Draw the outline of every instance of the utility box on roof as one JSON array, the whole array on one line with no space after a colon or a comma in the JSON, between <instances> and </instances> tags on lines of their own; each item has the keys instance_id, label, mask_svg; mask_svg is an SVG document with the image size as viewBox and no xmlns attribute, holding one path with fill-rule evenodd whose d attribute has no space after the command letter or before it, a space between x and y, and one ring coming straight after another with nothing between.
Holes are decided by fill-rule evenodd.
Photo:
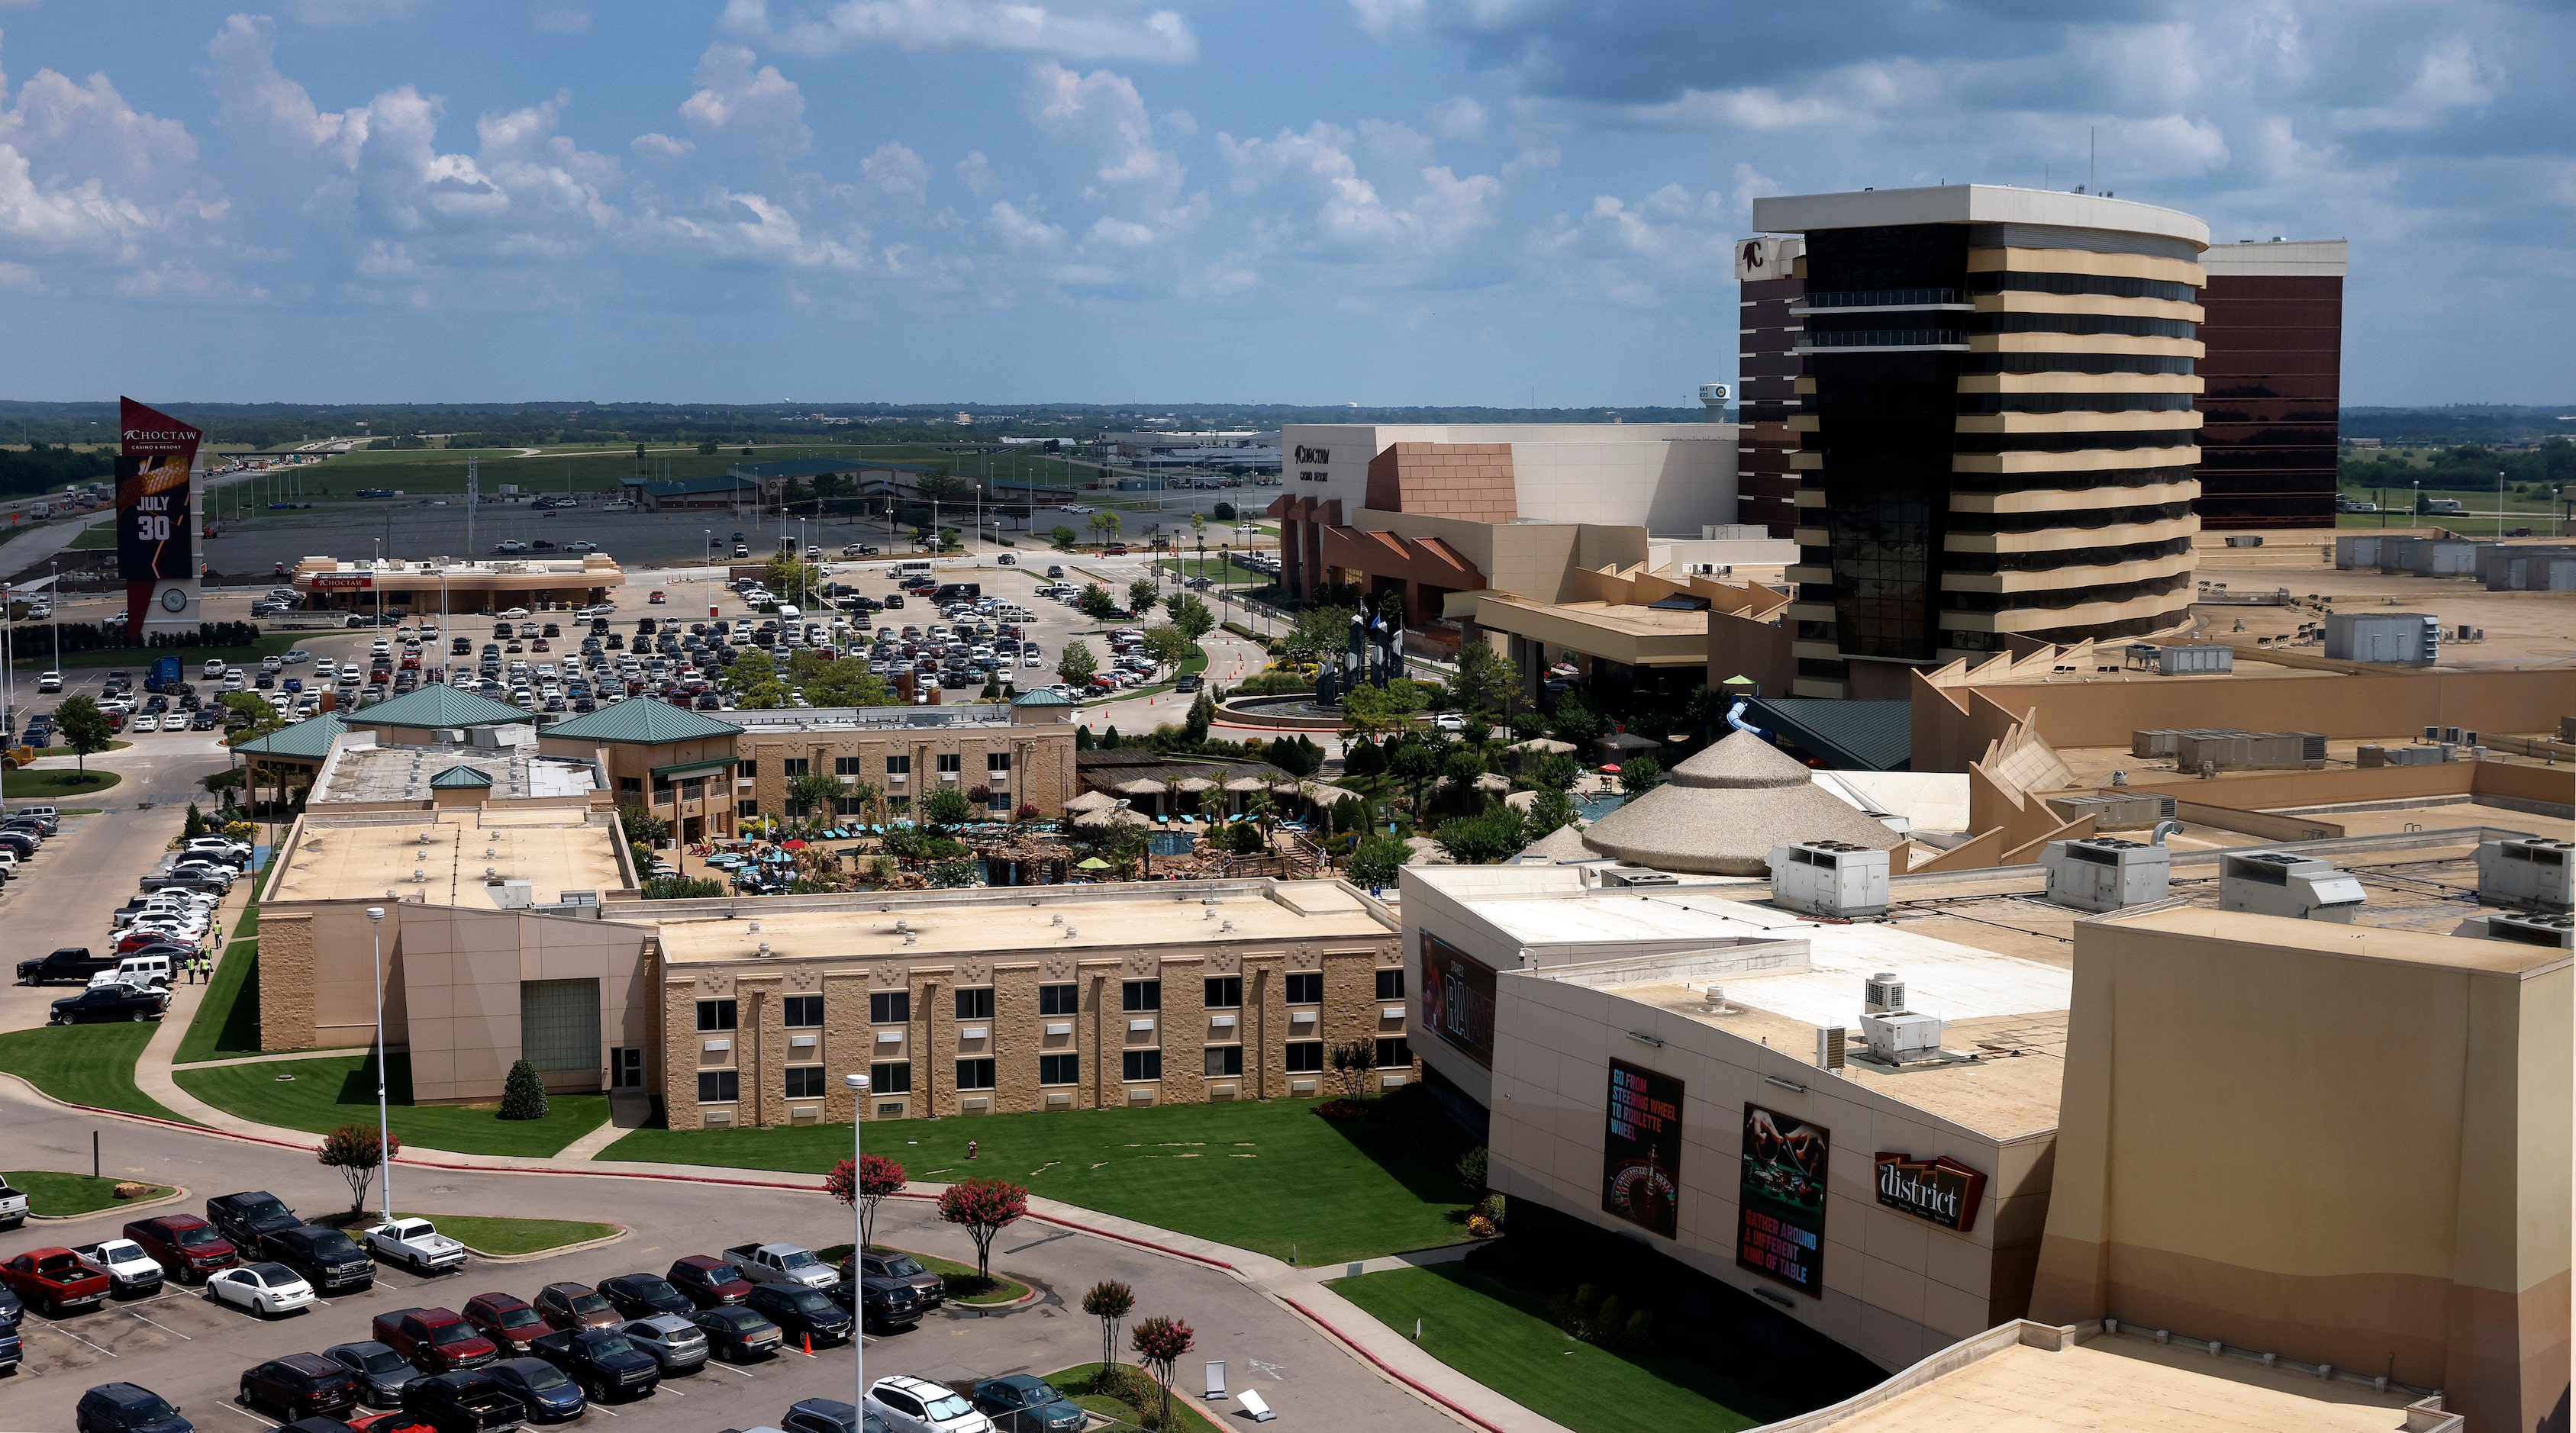
<instances>
[{"instance_id":1,"label":"utility box on roof","mask_svg":"<svg viewBox=\"0 0 2576 1433\"><path fill-rule=\"evenodd\" d=\"M2166 899L2170 889L2170 852L2162 845L2098 836L2048 843L2041 862L2046 874L2046 898L2053 904L2079 910L2103 912Z\"/></svg>"},{"instance_id":2,"label":"utility box on roof","mask_svg":"<svg viewBox=\"0 0 2576 1433\"><path fill-rule=\"evenodd\" d=\"M2366 899L2360 881L2325 861L2288 852L2262 851L2221 856L2221 908L2225 910L2349 924Z\"/></svg>"},{"instance_id":3,"label":"utility box on roof","mask_svg":"<svg viewBox=\"0 0 2576 1433\"><path fill-rule=\"evenodd\" d=\"M1889 852L1828 840L1773 847L1768 856L1774 903L1809 914L1844 918L1884 914L1888 906Z\"/></svg>"},{"instance_id":4,"label":"utility box on roof","mask_svg":"<svg viewBox=\"0 0 2576 1433\"><path fill-rule=\"evenodd\" d=\"M2406 665L2427 665L2439 657L2440 625L2438 618L2429 614L2400 612L2330 613L2326 619L2325 656L2331 659Z\"/></svg>"},{"instance_id":5,"label":"utility box on roof","mask_svg":"<svg viewBox=\"0 0 2576 1433\"><path fill-rule=\"evenodd\" d=\"M2488 939L2565 950L2576 949L2576 917L2564 914L2510 913L2497 912L2470 917L2451 933L2455 936L2474 939Z\"/></svg>"},{"instance_id":6,"label":"utility box on roof","mask_svg":"<svg viewBox=\"0 0 2576 1433\"><path fill-rule=\"evenodd\" d=\"M2576 858L2576 843L2539 837L2516 837L2484 841L2477 850L2478 894L2481 901L2565 911L2576 905Z\"/></svg>"},{"instance_id":7,"label":"utility box on roof","mask_svg":"<svg viewBox=\"0 0 2576 1433\"><path fill-rule=\"evenodd\" d=\"M2189 646L2162 646L2157 649L2156 663L2159 674L2167 674L2233 671L2234 648L2222 645L2193 645Z\"/></svg>"}]
</instances>

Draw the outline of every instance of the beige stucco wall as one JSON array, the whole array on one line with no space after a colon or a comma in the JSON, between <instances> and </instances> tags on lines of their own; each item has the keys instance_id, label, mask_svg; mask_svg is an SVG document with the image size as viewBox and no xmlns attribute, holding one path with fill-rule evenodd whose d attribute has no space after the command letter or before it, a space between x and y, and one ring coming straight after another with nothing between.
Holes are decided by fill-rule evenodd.
<instances>
[{"instance_id":1,"label":"beige stucco wall","mask_svg":"<svg viewBox=\"0 0 2576 1433\"><path fill-rule=\"evenodd\" d=\"M2532 1427L2568 1389L2570 965L2554 953L2420 934L2191 910L2080 925L2056 1186L2031 1311L2048 1323L2109 1316L2443 1390L2475 1427Z\"/></svg>"},{"instance_id":2,"label":"beige stucco wall","mask_svg":"<svg viewBox=\"0 0 2576 1433\"><path fill-rule=\"evenodd\" d=\"M738 739L739 757L757 763L756 776L729 780L732 800L755 800L762 812L784 812L791 778L784 773L787 759L805 759L813 772L834 777L838 758L856 758L860 769L843 785L869 785L888 797L905 795L917 802L929 792L947 788L967 792L979 786L1010 795L1013 805L1030 804L1052 817L1077 789L1073 783L1073 729L1070 725L998 724L853 731L818 730L788 734L748 733ZM909 756L911 768L904 781L894 782L885 770L888 755ZM1011 758L1007 778L987 770L986 757L997 752ZM956 754L961 769L951 777L938 771L938 756Z\"/></svg>"}]
</instances>

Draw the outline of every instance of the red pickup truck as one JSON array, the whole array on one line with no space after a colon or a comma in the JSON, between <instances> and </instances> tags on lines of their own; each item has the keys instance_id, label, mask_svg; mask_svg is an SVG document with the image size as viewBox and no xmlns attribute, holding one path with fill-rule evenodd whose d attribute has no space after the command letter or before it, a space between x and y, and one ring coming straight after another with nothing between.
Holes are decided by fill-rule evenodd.
<instances>
[{"instance_id":1,"label":"red pickup truck","mask_svg":"<svg viewBox=\"0 0 2576 1433\"><path fill-rule=\"evenodd\" d=\"M88 1267L69 1248L49 1247L24 1252L0 1264L0 1283L13 1291L23 1302L56 1318L102 1306L107 1300L111 1280L105 1272Z\"/></svg>"},{"instance_id":2,"label":"red pickup truck","mask_svg":"<svg viewBox=\"0 0 2576 1433\"><path fill-rule=\"evenodd\" d=\"M499 1354L493 1343L458 1313L445 1308L409 1308L378 1315L373 1321L373 1336L430 1375L474 1369L494 1361Z\"/></svg>"}]
</instances>

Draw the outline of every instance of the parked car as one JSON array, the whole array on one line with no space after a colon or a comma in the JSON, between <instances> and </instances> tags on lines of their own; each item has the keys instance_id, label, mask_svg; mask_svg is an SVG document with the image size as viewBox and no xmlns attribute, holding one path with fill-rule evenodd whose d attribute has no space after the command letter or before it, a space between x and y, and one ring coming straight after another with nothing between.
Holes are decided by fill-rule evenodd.
<instances>
[{"instance_id":1,"label":"parked car","mask_svg":"<svg viewBox=\"0 0 2576 1433\"><path fill-rule=\"evenodd\" d=\"M783 1340L782 1330L758 1313L740 1304L710 1307L697 1314L692 1321L708 1338L711 1356L733 1363L753 1362L775 1356Z\"/></svg>"},{"instance_id":2,"label":"parked car","mask_svg":"<svg viewBox=\"0 0 2576 1433\"><path fill-rule=\"evenodd\" d=\"M1077 1433L1087 1423L1087 1414L1042 1378L1029 1375L1009 1375L975 1383L971 1399L976 1408L990 1416L1007 1433Z\"/></svg>"},{"instance_id":3,"label":"parked car","mask_svg":"<svg viewBox=\"0 0 2576 1433\"><path fill-rule=\"evenodd\" d=\"M736 1264L745 1279L755 1284L786 1282L816 1289L828 1289L835 1279L832 1269L802 1246L789 1243L747 1243L727 1248L723 1253Z\"/></svg>"},{"instance_id":4,"label":"parked car","mask_svg":"<svg viewBox=\"0 0 2576 1433\"><path fill-rule=\"evenodd\" d=\"M264 1262L229 1268L210 1277L205 1284L207 1295L215 1301L236 1304L264 1318L309 1307L316 1301L312 1287L300 1276L282 1264Z\"/></svg>"},{"instance_id":5,"label":"parked car","mask_svg":"<svg viewBox=\"0 0 2576 1433\"><path fill-rule=\"evenodd\" d=\"M618 1311L605 1297L589 1285L568 1281L549 1284L542 1288L533 1302L536 1312L551 1326L558 1329L611 1327L620 1320Z\"/></svg>"},{"instance_id":6,"label":"parked car","mask_svg":"<svg viewBox=\"0 0 2576 1433\"><path fill-rule=\"evenodd\" d=\"M25 1304L55 1319L97 1308L106 1303L112 1283L108 1275L90 1266L70 1249L58 1246L38 1248L21 1253L0 1264L0 1286L5 1286Z\"/></svg>"},{"instance_id":7,"label":"parked car","mask_svg":"<svg viewBox=\"0 0 2576 1433\"><path fill-rule=\"evenodd\" d=\"M75 1433L192 1433L193 1424L181 1415L182 1411L151 1391L131 1382L114 1382L89 1388L75 1406Z\"/></svg>"},{"instance_id":8,"label":"parked car","mask_svg":"<svg viewBox=\"0 0 2576 1433\"><path fill-rule=\"evenodd\" d=\"M376 1315L372 1325L372 1336L405 1357L425 1373L446 1373L479 1367L499 1357L499 1349L460 1314L442 1307L413 1307Z\"/></svg>"},{"instance_id":9,"label":"parked car","mask_svg":"<svg viewBox=\"0 0 2576 1433\"><path fill-rule=\"evenodd\" d=\"M357 1405L357 1377L342 1363L319 1354L299 1353L268 1360L241 1373L237 1401L253 1410L265 1409L285 1419L330 1415Z\"/></svg>"},{"instance_id":10,"label":"parked car","mask_svg":"<svg viewBox=\"0 0 2576 1433\"><path fill-rule=\"evenodd\" d=\"M647 1318L659 1314L689 1314L697 1307L663 1278L640 1272L611 1277L598 1284L598 1291L622 1315L631 1319Z\"/></svg>"},{"instance_id":11,"label":"parked car","mask_svg":"<svg viewBox=\"0 0 2576 1433\"><path fill-rule=\"evenodd\" d=\"M478 1294L467 1301L462 1310L464 1318L509 1357L529 1353L535 1339L550 1331L550 1327L530 1304L514 1296L499 1292Z\"/></svg>"},{"instance_id":12,"label":"parked car","mask_svg":"<svg viewBox=\"0 0 2576 1433\"><path fill-rule=\"evenodd\" d=\"M42 958L20 961L16 967L18 981L23 984L36 985L64 982L86 985L91 977L100 971L114 968L118 959L115 955L96 956L86 947L57 948Z\"/></svg>"},{"instance_id":13,"label":"parked car","mask_svg":"<svg viewBox=\"0 0 2576 1433\"><path fill-rule=\"evenodd\" d=\"M833 1399L814 1398L800 1401L790 1407L780 1424L782 1433L889 1433L881 1416L871 1412L862 1416L853 1405Z\"/></svg>"},{"instance_id":14,"label":"parked car","mask_svg":"<svg viewBox=\"0 0 2576 1433\"><path fill-rule=\"evenodd\" d=\"M268 1259L288 1266L325 1296L372 1286L376 1268L363 1249L340 1230L318 1225L302 1225L262 1236L259 1248Z\"/></svg>"},{"instance_id":15,"label":"parked car","mask_svg":"<svg viewBox=\"0 0 2576 1433\"><path fill-rule=\"evenodd\" d=\"M883 1419L890 1433L992 1433L993 1423L966 1398L944 1385L908 1375L895 1375L877 1379L868 1389L865 1408Z\"/></svg>"},{"instance_id":16,"label":"parked car","mask_svg":"<svg viewBox=\"0 0 2576 1433\"><path fill-rule=\"evenodd\" d=\"M732 1262L707 1256L692 1255L676 1260L666 1272L665 1278L700 1309L739 1304L750 1292L752 1285Z\"/></svg>"},{"instance_id":17,"label":"parked car","mask_svg":"<svg viewBox=\"0 0 2576 1433\"><path fill-rule=\"evenodd\" d=\"M356 1378L359 1401L378 1408L394 1408L400 1405L403 1389L423 1375L409 1361L387 1344L372 1339L335 1345L324 1350L324 1356L338 1362Z\"/></svg>"},{"instance_id":18,"label":"parked car","mask_svg":"<svg viewBox=\"0 0 2576 1433\"><path fill-rule=\"evenodd\" d=\"M659 1313L630 1320L617 1326L617 1331L639 1349L654 1358L665 1376L694 1372L705 1364L710 1355L710 1346L705 1333L683 1314Z\"/></svg>"},{"instance_id":19,"label":"parked car","mask_svg":"<svg viewBox=\"0 0 2576 1433\"><path fill-rule=\"evenodd\" d=\"M22 1226L29 1212L30 1204L28 1196L8 1185L5 1175L0 1175L0 1230L14 1230Z\"/></svg>"},{"instance_id":20,"label":"parked car","mask_svg":"<svg viewBox=\"0 0 2576 1433\"><path fill-rule=\"evenodd\" d=\"M159 1019L168 1001L167 990L120 985L91 987L78 995L51 1002L48 1024L60 1026L88 1023L141 1022Z\"/></svg>"},{"instance_id":21,"label":"parked car","mask_svg":"<svg viewBox=\"0 0 2576 1433\"><path fill-rule=\"evenodd\" d=\"M924 1310L936 1309L945 1302L945 1285L943 1277L927 1270L912 1256L899 1250L871 1249L844 1258L840 1269L844 1277L855 1275L869 1279L900 1279L915 1287Z\"/></svg>"},{"instance_id":22,"label":"parked car","mask_svg":"<svg viewBox=\"0 0 2576 1433\"><path fill-rule=\"evenodd\" d=\"M236 1247L245 1251L256 1250L263 1235L301 1226L302 1222L291 1208L266 1191L246 1191L208 1199L205 1206L206 1216Z\"/></svg>"},{"instance_id":23,"label":"parked car","mask_svg":"<svg viewBox=\"0 0 2576 1433\"><path fill-rule=\"evenodd\" d=\"M769 1284L756 1287L743 1306L776 1323L788 1339L811 1339L817 1344L839 1343L851 1337L857 1332L853 1316L823 1290L799 1284Z\"/></svg>"},{"instance_id":24,"label":"parked car","mask_svg":"<svg viewBox=\"0 0 2576 1433\"><path fill-rule=\"evenodd\" d=\"M926 1309L916 1288L907 1279L872 1277L857 1280L844 1276L833 1287L829 1295L841 1309L858 1312L863 1329L882 1333L903 1331L917 1325Z\"/></svg>"},{"instance_id":25,"label":"parked car","mask_svg":"<svg viewBox=\"0 0 2576 1433\"><path fill-rule=\"evenodd\" d=\"M74 1252L85 1265L109 1277L112 1296L128 1298L144 1297L160 1292L165 1280L163 1268L135 1241L120 1237L74 1248Z\"/></svg>"},{"instance_id":26,"label":"parked car","mask_svg":"<svg viewBox=\"0 0 2576 1433\"><path fill-rule=\"evenodd\" d=\"M366 1250L387 1262L402 1264L416 1274L424 1275L461 1268L467 1259L464 1245L437 1232L430 1220L411 1218L374 1226L366 1231Z\"/></svg>"},{"instance_id":27,"label":"parked car","mask_svg":"<svg viewBox=\"0 0 2576 1433\"><path fill-rule=\"evenodd\" d=\"M519 1357L497 1361L485 1370L492 1380L518 1397L527 1406L530 1422L559 1422L581 1417L588 1409L588 1399L578 1384L554 1365L538 1357Z\"/></svg>"},{"instance_id":28,"label":"parked car","mask_svg":"<svg viewBox=\"0 0 2576 1433\"><path fill-rule=\"evenodd\" d=\"M506 1433L523 1425L528 1415L527 1403L485 1369L425 1376L405 1389L402 1411L427 1423L439 1433Z\"/></svg>"},{"instance_id":29,"label":"parked car","mask_svg":"<svg viewBox=\"0 0 2576 1433\"><path fill-rule=\"evenodd\" d=\"M121 1232L161 1266L167 1279L183 1282L199 1281L238 1261L238 1248L208 1221L189 1214L168 1214L127 1224Z\"/></svg>"},{"instance_id":30,"label":"parked car","mask_svg":"<svg viewBox=\"0 0 2576 1433\"><path fill-rule=\"evenodd\" d=\"M607 1402L650 1395L657 1385L662 1370L654 1358L612 1329L583 1327L566 1329L537 1339L534 1355L562 1370L592 1401Z\"/></svg>"}]
</instances>

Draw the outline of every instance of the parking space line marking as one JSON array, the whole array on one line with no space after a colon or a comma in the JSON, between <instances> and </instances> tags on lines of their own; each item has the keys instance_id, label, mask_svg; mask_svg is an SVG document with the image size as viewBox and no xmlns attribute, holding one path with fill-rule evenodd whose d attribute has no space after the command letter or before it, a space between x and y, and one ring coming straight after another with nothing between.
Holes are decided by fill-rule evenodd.
<instances>
[{"instance_id":1,"label":"parking space line marking","mask_svg":"<svg viewBox=\"0 0 2576 1433\"><path fill-rule=\"evenodd\" d=\"M262 1415L251 1411L229 1400L221 1402L221 1406L225 1407L261 1423L266 1427L275 1429L281 1426Z\"/></svg>"},{"instance_id":2,"label":"parking space line marking","mask_svg":"<svg viewBox=\"0 0 2576 1433\"><path fill-rule=\"evenodd\" d=\"M38 1325L36 1326L72 1339L112 1358L119 1357L114 1351L97 1344L77 1334L56 1325Z\"/></svg>"},{"instance_id":3,"label":"parking space line marking","mask_svg":"<svg viewBox=\"0 0 2576 1433\"><path fill-rule=\"evenodd\" d=\"M587 1404L588 1409L604 1413L613 1418L622 1416L601 1402L592 1401Z\"/></svg>"},{"instance_id":4,"label":"parking space line marking","mask_svg":"<svg viewBox=\"0 0 2576 1433\"><path fill-rule=\"evenodd\" d=\"M708 1367L719 1369L723 1371L730 1372L748 1379L755 1378L748 1371L734 1367L730 1364L716 1363L711 1362Z\"/></svg>"},{"instance_id":5,"label":"parking space line marking","mask_svg":"<svg viewBox=\"0 0 2576 1433\"><path fill-rule=\"evenodd\" d=\"M130 1315L147 1324L171 1333L185 1340L193 1341L193 1337L168 1326L158 1324L157 1322L131 1310L127 1310Z\"/></svg>"},{"instance_id":6,"label":"parking space line marking","mask_svg":"<svg viewBox=\"0 0 2576 1433\"><path fill-rule=\"evenodd\" d=\"M670 1393L674 1397L686 1398L686 1394L678 1389L668 1386L667 1380L657 1384L657 1391Z\"/></svg>"}]
</instances>

